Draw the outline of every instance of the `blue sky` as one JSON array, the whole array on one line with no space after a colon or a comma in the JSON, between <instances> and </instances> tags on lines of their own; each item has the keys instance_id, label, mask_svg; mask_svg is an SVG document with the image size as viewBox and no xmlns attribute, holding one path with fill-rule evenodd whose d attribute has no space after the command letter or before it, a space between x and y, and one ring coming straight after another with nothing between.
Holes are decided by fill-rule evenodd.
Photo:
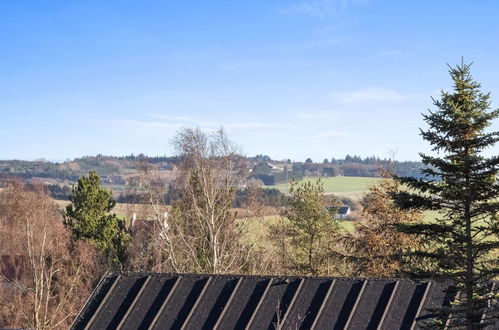
<instances>
[{"instance_id":1,"label":"blue sky","mask_svg":"<svg viewBox=\"0 0 499 330\"><path fill-rule=\"evenodd\" d=\"M438 97L440 89L450 88L446 64L474 61L472 72L485 91L491 91L494 104L499 104L498 20L499 6L495 1L272 0L230 1L123 1L24 1L0 1L0 159L36 159L63 160L84 155L144 153L150 155L172 155L171 139L180 127L200 127L210 132L222 124L247 155L267 154L276 159L290 158L299 162L309 157L317 161L332 157L341 158L348 154L389 156L391 150L397 150L396 158L418 160L418 152L430 149L419 135L419 127L425 127L420 114L432 106L431 96Z\"/></svg>"}]
</instances>

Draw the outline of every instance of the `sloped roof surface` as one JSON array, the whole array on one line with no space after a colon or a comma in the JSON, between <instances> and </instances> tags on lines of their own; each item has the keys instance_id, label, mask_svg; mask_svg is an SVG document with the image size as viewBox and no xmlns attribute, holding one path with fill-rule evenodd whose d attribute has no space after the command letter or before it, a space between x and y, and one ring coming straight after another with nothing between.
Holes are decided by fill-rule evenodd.
<instances>
[{"instance_id":1,"label":"sloped roof surface","mask_svg":"<svg viewBox=\"0 0 499 330\"><path fill-rule=\"evenodd\" d=\"M329 208L338 213L338 215L346 215L350 209L350 207L348 206L336 207L338 206L333 206Z\"/></svg>"},{"instance_id":2,"label":"sloped roof surface","mask_svg":"<svg viewBox=\"0 0 499 330\"><path fill-rule=\"evenodd\" d=\"M417 321L431 317L430 309L448 304L454 298L447 291L448 285L432 281L420 282L392 279L356 279L334 278L241 276L218 275L195 275L127 273L123 274L113 274L103 279L73 325L73 329L275 329L418 329Z\"/></svg>"}]
</instances>

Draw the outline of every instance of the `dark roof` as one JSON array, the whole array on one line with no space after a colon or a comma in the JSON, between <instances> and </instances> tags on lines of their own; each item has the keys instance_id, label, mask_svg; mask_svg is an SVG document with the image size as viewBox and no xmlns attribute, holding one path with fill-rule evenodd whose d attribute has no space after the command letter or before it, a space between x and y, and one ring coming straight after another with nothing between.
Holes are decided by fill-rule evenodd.
<instances>
[{"instance_id":1,"label":"dark roof","mask_svg":"<svg viewBox=\"0 0 499 330\"><path fill-rule=\"evenodd\" d=\"M350 208L349 206L344 206L340 207L334 206L329 208L339 213L337 214L339 215L346 215Z\"/></svg>"},{"instance_id":2,"label":"dark roof","mask_svg":"<svg viewBox=\"0 0 499 330\"><path fill-rule=\"evenodd\" d=\"M417 321L435 316L430 309L449 304L453 297L447 284L433 281L417 282L400 279L369 279L253 276L120 273L109 275L102 280L73 324L72 329L240 329L267 329L271 328L294 329L322 329L326 328L343 329L415 329Z\"/></svg>"}]
</instances>

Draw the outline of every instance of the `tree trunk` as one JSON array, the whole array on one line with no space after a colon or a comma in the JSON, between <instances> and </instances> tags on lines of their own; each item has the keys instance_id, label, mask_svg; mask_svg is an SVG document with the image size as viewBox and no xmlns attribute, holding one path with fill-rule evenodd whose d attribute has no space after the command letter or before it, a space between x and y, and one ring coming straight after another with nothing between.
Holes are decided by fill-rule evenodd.
<instances>
[{"instance_id":1,"label":"tree trunk","mask_svg":"<svg viewBox=\"0 0 499 330\"><path fill-rule=\"evenodd\" d=\"M465 282L466 300L466 326L467 330L474 330L474 303L473 299L474 287L474 272L473 245L473 241L471 225L471 214L470 181L470 171L467 167L466 174L466 198L464 220L465 220L466 246L466 278ZM466 155L468 156L469 152L468 148L466 148Z\"/></svg>"}]
</instances>

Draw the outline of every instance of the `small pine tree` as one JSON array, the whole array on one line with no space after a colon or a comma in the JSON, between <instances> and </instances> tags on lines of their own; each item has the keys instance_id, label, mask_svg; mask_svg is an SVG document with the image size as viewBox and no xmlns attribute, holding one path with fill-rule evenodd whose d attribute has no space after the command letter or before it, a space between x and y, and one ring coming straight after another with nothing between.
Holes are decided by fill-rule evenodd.
<instances>
[{"instance_id":1,"label":"small pine tree","mask_svg":"<svg viewBox=\"0 0 499 330\"><path fill-rule=\"evenodd\" d=\"M91 171L88 176L84 176L79 179L77 185L73 187L70 199L71 203L66 208L65 219L65 223L72 231L76 239L88 240L93 245L105 253L106 258L112 261L115 266L122 265L126 259L126 250L130 237L127 231L125 221L114 214L109 214L116 204L113 199L110 191L100 186L100 178L95 171Z\"/></svg>"},{"instance_id":2,"label":"small pine tree","mask_svg":"<svg viewBox=\"0 0 499 330\"><path fill-rule=\"evenodd\" d=\"M306 182L299 184L295 181L291 182L289 205L286 211L286 216L289 221L286 232L290 236L291 254L291 258L293 263L298 270L300 274L307 274L315 276L320 275L329 275L328 258L331 258L331 251L330 251L332 239L336 236L339 230L339 226L337 222L334 218L335 213L334 209L328 208L326 206L323 186L319 179L316 183ZM339 203L333 199L333 203Z\"/></svg>"},{"instance_id":3,"label":"small pine tree","mask_svg":"<svg viewBox=\"0 0 499 330\"><path fill-rule=\"evenodd\" d=\"M442 91L441 100L433 100L437 110L423 116L430 128L421 132L422 137L432 145L434 151L439 152L438 156L421 155L423 163L427 166L423 171L424 177L420 179L408 178L399 178L400 182L412 189L395 197L401 207L429 210L438 210L439 216L435 222L398 226L402 232L417 235L425 244L412 255L412 262L421 266L413 267L412 276L439 278L455 282L461 293L448 312L452 314L453 326L461 326L470 329L482 328L488 322L481 319L490 291L487 282L499 274L499 260L496 253L499 247L499 223L497 218L499 189L496 179L499 163L499 156L485 157L482 152L499 141L499 132L488 132L487 129L499 115L499 110L490 110L489 94L480 92L480 84L473 80L470 73L470 65L462 64L449 70L454 85L452 93ZM490 311L487 316L492 317Z\"/></svg>"}]
</instances>

